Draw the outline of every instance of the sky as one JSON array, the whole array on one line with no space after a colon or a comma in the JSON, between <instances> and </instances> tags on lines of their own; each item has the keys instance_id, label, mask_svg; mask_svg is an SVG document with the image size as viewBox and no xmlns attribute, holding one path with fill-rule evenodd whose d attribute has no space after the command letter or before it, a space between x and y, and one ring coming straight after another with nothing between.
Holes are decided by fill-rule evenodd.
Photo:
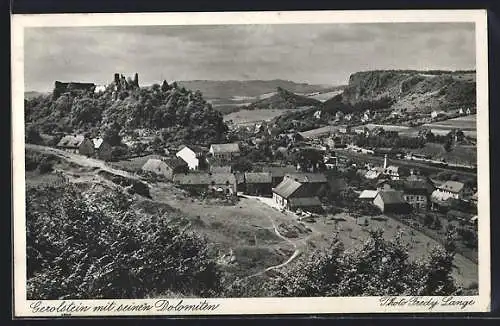
<instances>
[{"instance_id":1,"label":"sky","mask_svg":"<svg viewBox=\"0 0 500 326\"><path fill-rule=\"evenodd\" d=\"M229 25L75 27L34 27L25 29L24 59L25 63L25 91L51 91L55 81L69 81L92 82L102 85L112 82L115 71L130 77L137 71L141 85L179 80L261 80L282 79L313 84L342 85L347 83L351 74L360 71L380 69L424 69L463 70L475 69L475 36L473 23L383 23L357 24Z\"/></svg>"}]
</instances>

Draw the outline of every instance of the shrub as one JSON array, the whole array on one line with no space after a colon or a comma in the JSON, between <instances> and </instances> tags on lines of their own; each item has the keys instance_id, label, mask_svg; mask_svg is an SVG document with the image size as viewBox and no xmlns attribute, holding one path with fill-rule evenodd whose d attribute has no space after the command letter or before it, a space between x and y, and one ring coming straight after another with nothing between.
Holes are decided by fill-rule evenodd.
<instances>
[{"instance_id":1,"label":"shrub","mask_svg":"<svg viewBox=\"0 0 500 326\"><path fill-rule=\"evenodd\" d=\"M457 292L457 288L451 275L454 252L439 248L434 249L424 261L410 262L407 249L401 242L400 236L387 242L382 236L382 231L370 231L370 237L361 247L351 251L345 250L341 242L335 239L329 249L314 252L310 257L302 257L287 271L281 273L275 278L268 281L266 285L269 290L271 296L372 296L395 295L452 295Z\"/></svg>"},{"instance_id":2,"label":"shrub","mask_svg":"<svg viewBox=\"0 0 500 326\"><path fill-rule=\"evenodd\" d=\"M213 296L219 292L219 273L214 262L208 253L205 240L172 224L166 216L146 215L139 215L130 209L130 202L125 194L115 191L93 192L81 192L70 184L63 187L32 189L27 192L27 298L44 300L63 299L143 298L152 295L159 295L170 291L184 295L205 296Z\"/></svg>"}]
</instances>

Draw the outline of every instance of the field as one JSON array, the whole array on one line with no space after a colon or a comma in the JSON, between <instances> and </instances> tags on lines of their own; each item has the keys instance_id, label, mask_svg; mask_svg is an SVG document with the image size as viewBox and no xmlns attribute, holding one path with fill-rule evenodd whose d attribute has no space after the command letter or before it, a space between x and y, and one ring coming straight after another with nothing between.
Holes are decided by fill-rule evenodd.
<instances>
[{"instance_id":1,"label":"field","mask_svg":"<svg viewBox=\"0 0 500 326\"><path fill-rule=\"evenodd\" d=\"M426 128L446 130L459 129L463 131L467 135L475 136L477 128L477 115L467 115L469 116L464 116L456 118L450 119L428 124L423 125L422 127Z\"/></svg>"},{"instance_id":2,"label":"field","mask_svg":"<svg viewBox=\"0 0 500 326\"><path fill-rule=\"evenodd\" d=\"M319 231L323 236L309 240L317 246L324 246L327 242L328 234L337 234L346 247L353 250L364 242L368 236L370 230L380 229L384 230L384 238L388 239L393 239L400 233L405 244L407 243L410 259L417 259L428 254L433 247L438 246L437 242L419 231L413 229L394 219L383 216L376 217L376 219L371 218L367 218L368 226L359 225L356 220L348 214L343 213L325 218L321 218L314 223L308 224L311 229ZM453 275L458 282L464 286L467 287L476 282L477 284L478 272L477 265L473 262L461 255L457 255L454 262L455 268ZM361 223L364 223L364 218Z\"/></svg>"}]
</instances>

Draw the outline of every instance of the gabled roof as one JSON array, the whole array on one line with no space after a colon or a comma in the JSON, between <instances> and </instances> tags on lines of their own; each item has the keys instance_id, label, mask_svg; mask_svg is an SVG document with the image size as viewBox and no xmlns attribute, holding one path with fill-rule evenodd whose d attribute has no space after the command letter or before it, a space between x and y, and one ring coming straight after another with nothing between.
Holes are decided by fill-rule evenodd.
<instances>
[{"instance_id":1,"label":"gabled roof","mask_svg":"<svg viewBox=\"0 0 500 326\"><path fill-rule=\"evenodd\" d=\"M326 183L327 181L326 177L324 174L320 173L287 173L284 178L290 178L295 180L301 183Z\"/></svg>"},{"instance_id":2,"label":"gabled roof","mask_svg":"<svg viewBox=\"0 0 500 326\"><path fill-rule=\"evenodd\" d=\"M181 167L186 167L187 165L187 163L183 160L176 157L174 158L168 158L164 159L164 161L167 165L169 167L172 169L178 168Z\"/></svg>"},{"instance_id":3,"label":"gabled roof","mask_svg":"<svg viewBox=\"0 0 500 326\"><path fill-rule=\"evenodd\" d=\"M373 199L377 196L378 192L377 190L364 190L360 193L359 198L360 199Z\"/></svg>"},{"instance_id":4,"label":"gabled roof","mask_svg":"<svg viewBox=\"0 0 500 326\"><path fill-rule=\"evenodd\" d=\"M291 166L277 167L270 166L272 167L263 167L262 170L263 172L267 172L271 173L272 177L283 177L288 173L293 173L297 171L295 167Z\"/></svg>"},{"instance_id":5,"label":"gabled roof","mask_svg":"<svg viewBox=\"0 0 500 326\"><path fill-rule=\"evenodd\" d=\"M248 172L244 174L245 182L248 183L254 183L259 184L268 183L272 183L272 177L270 173L262 172Z\"/></svg>"},{"instance_id":6,"label":"gabled roof","mask_svg":"<svg viewBox=\"0 0 500 326\"><path fill-rule=\"evenodd\" d=\"M229 143L225 144L212 144L211 147L213 152L216 153L235 153L240 151L238 143Z\"/></svg>"},{"instance_id":7,"label":"gabled roof","mask_svg":"<svg viewBox=\"0 0 500 326\"><path fill-rule=\"evenodd\" d=\"M282 197L287 198L289 197L297 191L302 185L302 184L294 180L289 178L285 178L281 183L276 186L276 188L273 188L273 192L277 194Z\"/></svg>"},{"instance_id":8,"label":"gabled roof","mask_svg":"<svg viewBox=\"0 0 500 326\"><path fill-rule=\"evenodd\" d=\"M177 153L181 152L182 150L187 149L195 153L196 154L201 154L205 151L202 147L194 145L183 145L179 150Z\"/></svg>"},{"instance_id":9,"label":"gabled roof","mask_svg":"<svg viewBox=\"0 0 500 326\"><path fill-rule=\"evenodd\" d=\"M315 207L322 206L322 204L318 197L302 197L300 198L291 198L289 199L289 203L291 207Z\"/></svg>"},{"instance_id":10,"label":"gabled roof","mask_svg":"<svg viewBox=\"0 0 500 326\"><path fill-rule=\"evenodd\" d=\"M82 135L67 135L62 138L57 145L57 147L73 148L77 148L82 144L85 139L86 138Z\"/></svg>"},{"instance_id":11,"label":"gabled roof","mask_svg":"<svg viewBox=\"0 0 500 326\"><path fill-rule=\"evenodd\" d=\"M440 189L451 192L456 193L460 192L464 187L464 184L460 182L456 181L446 181L446 182L442 184L439 188Z\"/></svg>"},{"instance_id":12,"label":"gabled roof","mask_svg":"<svg viewBox=\"0 0 500 326\"><path fill-rule=\"evenodd\" d=\"M230 184L236 184L236 179L234 174L230 173L190 173L188 174L177 174L173 177L174 181L182 185L209 185L213 183L221 185L222 184L226 184L227 181Z\"/></svg>"},{"instance_id":13,"label":"gabled roof","mask_svg":"<svg viewBox=\"0 0 500 326\"><path fill-rule=\"evenodd\" d=\"M380 196L384 204L402 204L406 203L403 198L402 196L402 192L393 190L389 190L387 191L379 191L377 196Z\"/></svg>"},{"instance_id":14,"label":"gabled roof","mask_svg":"<svg viewBox=\"0 0 500 326\"><path fill-rule=\"evenodd\" d=\"M405 180L402 184L402 186L405 192L410 193L423 193L428 194L432 193L434 189L433 185L428 182L424 180Z\"/></svg>"}]
</instances>

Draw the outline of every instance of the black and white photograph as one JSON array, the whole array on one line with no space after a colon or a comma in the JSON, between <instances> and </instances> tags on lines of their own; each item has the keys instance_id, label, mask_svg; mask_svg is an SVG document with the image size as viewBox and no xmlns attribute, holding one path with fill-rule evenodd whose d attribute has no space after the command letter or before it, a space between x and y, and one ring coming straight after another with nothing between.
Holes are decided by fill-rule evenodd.
<instances>
[{"instance_id":1,"label":"black and white photograph","mask_svg":"<svg viewBox=\"0 0 500 326\"><path fill-rule=\"evenodd\" d=\"M199 314L238 313L485 311L489 304L489 168L486 42L486 13L479 11L442 12L412 15L409 11L373 15L332 13L304 14L247 13L246 19L230 13L173 16L107 15L54 15L53 19L28 15L14 17L13 56L13 86L16 310L22 315L37 316L128 314Z\"/></svg>"}]
</instances>

